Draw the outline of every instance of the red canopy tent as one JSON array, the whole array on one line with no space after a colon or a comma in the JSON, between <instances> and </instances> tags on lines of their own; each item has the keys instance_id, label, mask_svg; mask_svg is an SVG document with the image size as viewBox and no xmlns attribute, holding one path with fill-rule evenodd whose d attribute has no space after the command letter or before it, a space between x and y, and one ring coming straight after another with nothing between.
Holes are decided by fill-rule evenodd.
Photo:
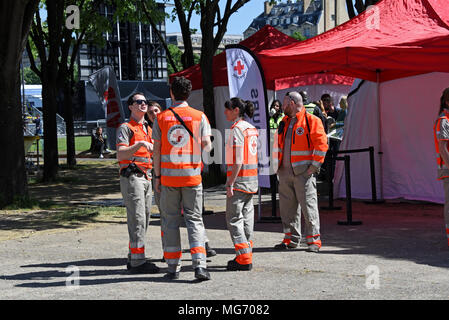
<instances>
[{"instance_id":1,"label":"red canopy tent","mask_svg":"<svg viewBox=\"0 0 449 320\"><path fill-rule=\"evenodd\" d=\"M265 73L274 78L282 78L304 74L317 73L327 73L345 75L372 81L376 81L379 70L380 82L435 71L449 72L449 9L448 2L443 0L381 0L375 6L343 24L327 32L305 41L274 49L261 51L257 54L261 62Z\"/></svg>"},{"instance_id":2,"label":"red canopy tent","mask_svg":"<svg viewBox=\"0 0 449 320\"><path fill-rule=\"evenodd\" d=\"M449 86L449 6L448 0L381 0L373 7L351 20L327 32L303 42L257 53L264 70L274 78L282 78L313 73L338 74L367 80L349 100L349 111L345 125L345 132L340 149L358 149L374 146L376 151L377 194L384 199L400 198L441 202L445 202L441 183L436 180L436 164L432 129L439 106L439 98L443 89ZM371 198L368 154L351 154L351 181L354 198ZM338 162L334 181L336 188L334 193L338 196L345 196L342 162Z\"/></svg>"},{"instance_id":3,"label":"red canopy tent","mask_svg":"<svg viewBox=\"0 0 449 320\"><path fill-rule=\"evenodd\" d=\"M238 43L257 53L261 51L299 43L298 40L288 36L269 25L266 25L261 29L250 37ZM278 79L279 77L274 77L268 72L264 70L267 88L269 90L278 90L303 84L338 84L351 85L354 79L350 77L346 77L330 75L314 75L310 77L295 78L296 74L285 77L280 77L286 79ZM227 86L228 84L226 65L226 54L223 52L213 57L213 63L214 67L213 74L214 87ZM183 76L192 81L192 90L202 89L202 75L200 65L198 64L182 71L170 75L170 82L176 76Z\"/></svg>"}]
</instances>

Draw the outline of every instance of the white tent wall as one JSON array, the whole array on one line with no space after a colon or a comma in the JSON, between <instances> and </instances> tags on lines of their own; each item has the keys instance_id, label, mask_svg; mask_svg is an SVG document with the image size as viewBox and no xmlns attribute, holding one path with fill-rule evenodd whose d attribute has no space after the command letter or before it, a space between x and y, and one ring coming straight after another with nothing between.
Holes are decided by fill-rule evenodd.
<instances>
[{"instance_id":1,"label":"white tent wall","mask_svg":"<svg viewBox=\"0 0 449 320\"><path fill-rule=\"evenodd\" d=\"M423 75L415 76L381 83L379 88L380 102L380 127L377 103L377 84L366 81L361 87L358 92L349 98L349 111L345 123L345 133L339 150L349 150L374 147L377 191L377 198L380 199L382 189L384 199L395 199L399 198L444 203L444 195L442 183L436 180L436 157L434 145L433 128L439 107L439 99L444 88L449 87L449 73L430 73ZM351 189L353 198L366 199L371 199L371 185L368 153L350 154L351 160ZM344 170L344 161L337 161L334 183L334 194L338 197L346 197ZM379 128L381 128L382 162L382 174L379 159ZM357 87L358 81L354 83L353 88ZM383 181L383 188L379 185Z\"/></svg>"}]
</instances>

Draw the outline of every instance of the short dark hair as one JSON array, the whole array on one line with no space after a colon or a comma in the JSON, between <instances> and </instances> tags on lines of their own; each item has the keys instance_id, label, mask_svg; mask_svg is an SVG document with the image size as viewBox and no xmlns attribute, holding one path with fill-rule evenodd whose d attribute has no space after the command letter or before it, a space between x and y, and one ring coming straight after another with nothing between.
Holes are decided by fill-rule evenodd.
<instances>
[{"instance_id":1,"label":"short dark hair","mask_svg":"<svg viewBox=\"0 0 449 320\"><path fill-rule=\"evenodd\" d=\"M141 92L137 92L133 94L128 98L127 103L128 106L132 105L134 102L134 97L137 95L141 95L145 97L145 94Z\"/></svg>"},{"instance_id":2,"label":"short dark hair","mask_svg":"<svg viewBox=\"0 0 449 320\"><path fill-rule=\"evenodd\" d=\"M172 83L171 84L170 89L173 94L174 98L178 101L185 101L190 95L192 89L192 85L190 80L184 77L175 77Z\"/></svg>"}]
</instances>

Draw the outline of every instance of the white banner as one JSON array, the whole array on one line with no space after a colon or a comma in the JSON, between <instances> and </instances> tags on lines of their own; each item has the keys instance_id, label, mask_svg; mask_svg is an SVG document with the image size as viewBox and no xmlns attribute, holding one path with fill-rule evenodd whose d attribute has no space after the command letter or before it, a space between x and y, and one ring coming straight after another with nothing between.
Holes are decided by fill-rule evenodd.
<instances>
[{"instance_id":1,"label":"white banner","mask_svg":"<svg viewBox=\"0 0 449 320\"><path fill-rule=\"evenodd\" d=\"M115 73L111 66L107 66L88 76L89 80L96 91L99 97L105 112L106 126L108 149L116 150L116 130L125 120L124 111L121 102L119 89Z\"/></svg>"},{"instance_id":2,"label":"white banner","mask_svg":"<svg viewBox=\"0 0 449 320\"><path fill-rule=\"evenodd\" d=\"M266 92L264 84L264 78L263 73L255 57L248 49L242 46L237 45L226 47L227 68L230 98L238 97L244 100L248 100L252 101L255 107L254 117L247 120L259 130L259 144L258 148L259 168L259 186L262 187L270 188L269 170L270 164L267 123L267 109Z\"/></svg>"}]
</instances>

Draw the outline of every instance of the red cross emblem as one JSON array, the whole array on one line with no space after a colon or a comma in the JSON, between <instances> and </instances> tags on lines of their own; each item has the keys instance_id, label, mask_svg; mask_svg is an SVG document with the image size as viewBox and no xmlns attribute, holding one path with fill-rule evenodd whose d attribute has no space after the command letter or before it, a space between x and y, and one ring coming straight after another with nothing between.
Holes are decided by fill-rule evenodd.
<instances>
[{"instance_id":1,"label":"red cross emblem","mask_svg":"<svg viewBox=\"0 0 449 320\"><path fill-rule=\"evenodd\" d=\"M246 69L245 68L245 67L241 62L239 59L237 62L237 64L238 65L234 66L234 71L237 71L239 76L240 75L242 74L242 70Z\"/></svg>"},{"instance_id":2,"label":"red cross emblem","mask_svg":"<svg viewBox=\"0 0 449 320\"><path fill-rule=\"evenodd\" d=\"M182 140L184 136L182 131L178 129L179 130L177 130L173 133L173 137L175 138L177 143L181 142L181 140Z\"/></svg>"},{"instance_id":3,"label":"red cross emblem","mask_svg":"<svg viewBox=\"0 0 449 320\"><path fill-rule=\"evenodd\" d=\"M253 149L257 148L257 142L258 141L254 140L252 142L252 147Z\"/></svg>"}]
</instances>

